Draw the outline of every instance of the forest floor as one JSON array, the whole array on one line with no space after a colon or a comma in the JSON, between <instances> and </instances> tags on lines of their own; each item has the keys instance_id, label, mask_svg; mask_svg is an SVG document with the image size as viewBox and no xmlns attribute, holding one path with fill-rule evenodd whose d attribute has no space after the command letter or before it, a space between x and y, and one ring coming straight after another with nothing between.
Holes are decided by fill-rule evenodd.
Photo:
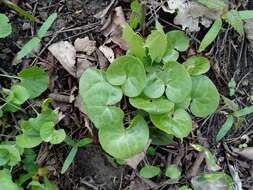
<instances>
[{"instance_id":1,"label":"forest floor","mask_svg":"<svg viewBox=\"0 0 253 190\"><path fill-rule=\"evenodd\" d=\"M135 190L156 189L176 189L180 186L190 184L191 178L205 171L206 167L203 155L192 150L190 144L194 143L205 145L213 154L222 170L233 176L231 166L235 169L241 180L243 189L253 189L253 153L251 149L251 158L242 157L235 152L241 144L245 144L249 147L253 147L253 114L249 115L241 121L241 127L232 129L221 142L216 143L215 138L219 129L225 121L227 113L223 105L212 115L206 119L194 119L194 129L190 135L182 140L175 139L168 146L154 146L156 152L155 156L146 156L146 161L155 165L164 166L172 162L181 168L182 175L179 181L169 183L164 176L159 176L151 180L144 179L138 175L138 171L126 166L120 166L100 148L96 130L88 119L81 111L76 100L78 93L78 79L70 75L54 57L47 48L52 44L59 41L68 41L74 44L75 39L87 37L96 42L96 49L91 55L87 55L85 59L90 66L96 66L100 68L106 68L109 64L108 58L101 51L98 47L105 45L114 53L115 57L124 54L124 50L103 31L115 14L115 8L121 7L125 18L128 20L131 12L129 0L70 0L66 1L62 0L39 1L35 0L19 1L19 5L29 10L41 20L45 20L53 12L58 12L58 18L42 42L40 49L33 54L37 55L23 59L18 65L13 64L13 58L19 50L19 46L31 38L40 25L36 23L30 24L27 20L5 7L0 7L0 11L6 13L10 19L13 29L12 34L7 38L0 40L0 72L9 75L15 75L21 70L31 65L39 65L48 71L50 79L49 89L37 100L29 101L35 107L38 100L49 96L53 99L52 108L59 108L64 117L58 124L58 128L64 128L68 135L75 139L79 139L86 136L92 137L93 143L80 149L74 162L65 174L60 174L63 163L70 150L69 146L63 143L55 146L44 143L36 150L38 154L36 161L39 166L47 166L49 179L53 181L63 190L98 190L131 189ZM241 38L229 25L224 24L219 36L203 55L210 59L211 67L208 75L216 85L221 95L233 100L242 108L252 104L253 86L253 53L246 38ZM164 12L161 7L149 2L147 8L145 29L141 32L144 36L149 33L155 25L156 18L163 25L166 32L175 29L182 29L172 23L175 15ZM196 54L196 48L208 29L201 26L201 32L190 32L191 42L191 48L186 52L185 56ZM5 119L11 124L16 122L17 118L26 117L21 114L10 114ZM228 84L233 78L236 84L235 94L230 97ZM6 87L10 86L10 79L0 78L0 87ZM248 3L242 8L253 9L253 3ZM102 12L104 17L98 18L97 14ZM231 4L237 5L237 3L231 0Z\"/></svg>"}]
</instances>

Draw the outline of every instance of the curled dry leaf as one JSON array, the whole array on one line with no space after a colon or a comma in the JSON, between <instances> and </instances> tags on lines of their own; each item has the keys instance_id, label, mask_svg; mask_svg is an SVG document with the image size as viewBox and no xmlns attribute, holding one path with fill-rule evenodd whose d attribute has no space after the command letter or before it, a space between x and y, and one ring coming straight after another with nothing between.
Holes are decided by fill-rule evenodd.
<instances>
[{"instance_id":1,"label":"curled dry leaf","mask_svg":"<svg viewBox=\"0 0 253 190\"><path fill-rule=\"evenodd\" d=\"M238 154L245 158L253 161L253 147L249 147L244 149L243 150L238 152Z\"/></svg>"},{"instance_id":2,"label":"curled dry leaf","mask_svg":"<svg viewBox=\"0 0 253 190\"><path fill-rule=\"evenodd\" d=\"M99 47L99 49L105 56L109 61L111 63L112 63L115 57L113 50L109 47L104 45L103 45Z\"/></svg>"},{"instance_id":3,"label":"curled dry leaf","mask_svg":"<svg viewBox=\"0 0 253 190\"><path fill-rule=\"evenodd\" d=\"M96 49L96 41L90 40L88 36L84 37L86 38L77 38L74 43L75 48L77 52L83 52L87 54L87 55L91 55Z\"/></svg>"},{"instance_id":4,"label":"curled dry leaf","mask_svg":"<svg viewBox=\"0 0 253 190\"><path fill-rule=\"evenodd\" d=\"M90 66L92 65L90 61L88 61L85 57L83 58L80 56L78 56L77 61L76 63L76 59L77 55L75 47L69 42L65 41L61 41L51 45L48 49L52 53L65 69L73 76L77 78L80 78L81 74Z\"/></svg>"},{"instance_id":5,"label":"curled dry leaf","mask_svg":"<svg viewBox=\"0 0 253 190\"><path fill-rule=\"evenodd\" d=\"M211 25L212 21L216 19L222 14L222 10L216 10L210 9L195 2L190 1L186 0L167 0L165 5L162 7L165 12L173 13L177 11L177 15L174 19L174 23L177 25L181 25L183 29L183 30L187 29L191 32L200 30L200 26L199 25L201 24L206 27L208 27Z\"/></svg>"}]
</instances>

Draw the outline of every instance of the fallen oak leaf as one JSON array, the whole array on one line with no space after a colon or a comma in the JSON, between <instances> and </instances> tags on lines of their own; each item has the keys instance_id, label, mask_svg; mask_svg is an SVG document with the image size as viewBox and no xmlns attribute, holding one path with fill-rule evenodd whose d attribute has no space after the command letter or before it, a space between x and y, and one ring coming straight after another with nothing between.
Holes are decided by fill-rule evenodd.
<instances>
[{"instance_id":1,"label":"fallen oak leaf","mask_svg":"<svg viewBox=\"0 0 253 190\"><path fill-rule=\"evenodd\" d=\"M99 49L105 56L109 61L111 64L115 58L114 52L113 51L110 47L103 45L99 47Z\"/></svg>"}]
</instances>

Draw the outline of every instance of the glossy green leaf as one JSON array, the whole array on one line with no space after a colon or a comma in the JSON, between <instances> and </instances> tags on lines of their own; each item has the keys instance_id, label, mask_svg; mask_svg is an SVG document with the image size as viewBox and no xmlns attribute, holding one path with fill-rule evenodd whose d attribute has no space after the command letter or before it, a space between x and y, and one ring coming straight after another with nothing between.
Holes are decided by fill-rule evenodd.
<instances>
[{"instance_id":1,"label":"glossy green leaf","mask_svg":"<svg viewBox=\"0 0 253 190\"><path fill-rule=\"evenodd\" d=\"M32 148L38 146L42 141L42 140L39 135L35 136L29 136L25 134L21 134L21 135L16 136L16 142L18 146L25 148Z\"/></svg>"},{"instance_id":2,"label":"glossy green leaf","mask_svg":"<svg viewBox=\"0 0 253 190\"><path fill-rule=\"evenodd\" d=\"M229 131L232 127L234 122L234 118L231 114L226 120L226 121L222 126L219 131L216 137L216 142L219 142L222 138L226 137L225 136Z\"/></svg>"},{"instance_id":3,"label":"glossy green leaf","mask_svg":"<svg viewBox=\"0 0 253 190\"><path fill-rule=\"evenodd\" d=\"M178 103L175 104L175 109L184 109L185 110L189 108L187 107L189 107L191 102L191 98L190 97L186 99L182 102Z\"/></svg>"},{"instance_id":4,"label":"glossy green leaf","mask_svg":"<svg viewBox=\"0 0 253 190\"><path fill-rule=\"evenodd\" d=\"M71 164L74 160L75 157L77 153L77 149L78 151L77 147L73 147L65 160L61 171L61 174L64 174L67 170Z\"/></svg>"},{"instance_id":5,"label":"glossy green leaf","mask_svg":"<svg viewBox=\"0 0 253 190\"><path fill-rule=\"evenodd\" d=\"M123 160L131 157L143 151L145 148L148 142L149 138L149 131L148 126L146 122L142 116L138 115L132 120L132 121L130 126L128 128L124 128L123 125L119 126L114 126L110 125L102 128L99 131L99 138L102 148L108 153L114 157L118 159L122 159Z\"/></svg>"},{"instance_id":6,"label":"glossy green leaf","mask_svg":"<svg viewBox=\"0 0 253 190\"><path fill-rule=\"evenodd\" d=\"M245 116L249 114L252 114L253 112L253 106L250 106L246 107L238 111L236 111L232 114L236 117L241 117Z\"/></svg>"},{"instance_id":7,"label":"glossy green leaf","mask_svg":"<svg viewBox=\"0 0 253 190\"><path fill-rule=\"evenodd\" d=\"M48 88L49 80L48 74L38 67L30 67L26 69L25 69L18 73L19 78L20 76L21 82L18 84L26 88L29 94L30 94L30 98L34 98L39 96Z\"/></svg>"},{"instance_id":8,"label":"glossy green leaf","mask_svg":"<svg viewBox=\"0 0 253 190\"><path fill-rule=\"evenodd\" d=\"M204 37L202 41L201 42L200 46L198 50L198 52L202 52L203 51L215 40L218 35L220 31L222 26L222 22L221 18L216 19L212 26Z\"/></svg>"},{"instance_id":9,"label":"glossy green leaf","mask_svg":"<svg viewBox=\"0 0 253 190\"><path fill-rule=\"evenodd\" d=\"M2 169L4 170L0 170L0 179L1 189L10 190L19 190L19 187L12 181L12 177L10 171L6 169Z\"/></svg>"},{"instance_id":10,"label":"glossy green leaf","mask_svg":"<svg viewBox=\"0 0 253 190\"><path fill-rule=\"evenodd\" d=\"M214 113L217 108L219 104L219 99L220 99L218 91L215 86L209 78L205 76L201 75L199 76L192 77L193 84L192 89L192 97L191 110L194 115L198 117L206 117L211 114Z\"/></svg>"},{"instance_id":11,"label":"glossy green leaf","mask_svg":"<svg viewBox=\"0 0 253 190\"><path fill-rule=\"evenodd\" d=\"M244 27L243 22L237 10L231 10L224 15L223 14L223 18L238 32L242 37L244 34Z\"/></svg>"},{"instance_id":12,"label":"glossy green leaf","mask_svg":"<svg viewBox=\"0 0 253 190\"><path fill-rule=\"evenodd\" d=\"M172 50L168 50L165 54L162 60L165 64L166 63L172 61L177 61L179 57L179 55L178 51L177 51L173 49Z\"/></svg>"},{"instance_id":13,"label":"glossy green leaf","mask_svg":"<svg viewBox=\"0 0 253 190\"><path fill-rule=\"evenodd\" d=\"M141 109L151 114L161 114L168 113L172 111L174 107L174 103L170 102L170 101L163 97L162 97L158 99L151 99L143 97L138 97L134 98L130 98L129 100L131 105L135 107L136 108Z\"/></svg>"},{"instance_id":14,"label":"glossy green leaf","mask_svg":"<svg viewBox=\"0 0 253 190\"><path fill-rule=\"evenodd\" d=\"M181 52L186 51L188 49L190 40L189 39L187 35L182 31L176 30L172 30L174 31L171 31L166 34L167 36L168 43L171 44L172 48L177 50Z\"/></svg>"},{"instance_id":15,"label":"glossy green leaf","mask_svg":"<svg viewBox=\"0 0 253 190\"><path fill-rule=\"evenodd\" d=\"M188 97L189 97L192 89L192 81L190 76L186 70L185 70L184 66L176 62L169 62L165 64L165 68L164 71L159 74L159 77L163 80L166 85L166 94L167 98L175 103L179 103L183 101Z\"/></svg>"},{"instance_id":16,"label":"glossy green leaf","mask_svg":"<svg viewBox=\"0 0 253 190\"><path fill-rule=\"evenodd\" d=\"M54 13L50 15L40 28L37 32L37 35L41 40L45 35L56 19L57 17L57 13Z\"/></svg>"},{"instance_id":17,"label":"glossy green leaf","mask_svg":"<svg viewBox=\"0 0 253 190\"><path fill-rule=\"evenodd\" d=\"M159 129L154 127L150 127L150 134L151 144L156 145L162 146L163 145L168 145L172 142L173 138L173 135L170 135Z\"/></svg>"},{"instance_id":18,"label":"glossy green leaf","mask_svg":"<svg viewBox=\"0 0 253 190\"><path fill-rule=\"evenodd\" d=\"M165 87L164 82L160 79L158 78L157 73L150 73L152 74L148 74L147 78L147 82L146 84L143 92L147 97L152 98L157 98L161 97L164 93L165 91Z\"/></svg>"},{"instance_id":19,"label":"glossy green leaf","mask_svg":"<svg viewBox=\"0 0 253 190\"><path fill-rule=\"evenodd\" d=\"M11 34L12 30L11 23L10 25L8 17L3 14L0 14L0 27L1 25L0 30L0 38L4 38Z\"/></svg>"},{"instance_id":20,"label":"glossy green leaf","mask_svg":"<svg viewBox=\"0 0 253 190\"><path fill-rule=\"evenodd\" d=\"M16 59L19 61L20 60L32 52L32 50L38 47L40 43L41 40L37 37L33 37L30 41L27 42L17 54Z\"/></svg>"},{"instance_id":21,"label":"glossy green leaf","mask_svg":"<svg viewBox=\"0 0 253 190\"><path fill-rule=\"evenodd\" d=\"M182 109L177 109L179 110L175 110L175 112L170 114L154 115L155 114L150 115L151 120L154 125L161 130L167 133L175 136L178 138L183 138L185 137L191 132L192 128L192 122L191 118L187 112Z\"/></svg>"},{"instance_id":22,"label":"glossy green leaf","mask_svg":"<svg viewBox=\"0 0 253 190\"><path fill-rule=\"evenodd\" d=\"M159 167L155 166L147 165L141 169L139 174L141 174L139 175L147 179L152 178L159 175L161 171Z\"/></svg>"},{"instance_id":23,"label":"glossy green leaf","mask_svg":"<svg viewBox=\"0 0 253 190\"><path fill-rule=\"evenodd\" d=\"M156 30L155 30L151 32L151 33L147 38L144 46L148 48L148 52L152 60L153 61L160 62L166 52L167 48L167 37L165 33L164 35L164 32Z\"/></svg>"},{"instance_id":24,"label":"glossy green leaf","mask_svg":"<svg viewBox=\"0 0 253 190\"><path fill-rule=\"evenodd\" d=\"M10 88L11 92L10 90L11 93L6 99L7 102L12 104L19 105L23 104L25 101L29 99L30 95L26 88L24 88L24 87L20 85L14 85L16 84L12 85L11 90Z\"/></svg>"},{"instance_id":25,"label":"glossy green leaf","mask_svg":"<svg viewBox=\"0 0 253 190\"><path fill-rule=\"evenodd\" d=\"M207 7L211 9L215 9L219 10L220 9L224 9L226 6L225 2L222 0L207 0L209 1L203 0L198 0L196 1Z\"/></svg>"},{"instance_id":26,"label":"glossy green leaf","mask_svg":"<svg viewBox=\"0 0 253 190\"><path fill-rule=\"evenodd\" d=\"M213 155L212 154L208 149L201 145L197 144L192 144L191 146L196 150L203 153L205 156L209 170L214 171L216 171L220 169L220 167L216 164L216 160L215 160Z\"/></svg>"},{"instance_id":27,"label":"glossy green leaf","mask_svg":"<svg viewBox=\"0 0 253 190\"><path fill-rule=\"evenodd\" d=\"M107 79L112 85L116 85L121 86L124 94L129 97L135 97L139 95L143 90L145 86L146 82L146 74L143 63L137 58L136 58L132 56L121 56L113 61L113 62L109 67L106 72Z\"/></svg>"},{"instance_id":28,"label":"glossy green leaf","mask_svg":"<svg viewBox=\"0 0 253 190\"><path fill-rule=\"evenodd\" d=\"M55 130L54 128L55 124L52 122L46 122L48 123L44 123L40 128L40 137L41 137L43 141L47 142L51 142L53 144L57 144L61 143L65 139L66 135L64 130L63 129Z\"/></svg>"},{"instance_id":29,"label":"glossy green leaf","mask_svg":"<svg viewBox=\"0 0 253 190\"><path fill-rule=\"evenodd\" d=\"M210 68L210 64L208 59L204 57L200 56L193 56L189 58L188 58L183 64L185 68L189 73L189 74L194 76L203 74L207 72Z\"/></svg>"},{"instance_id":30,"label":"glossy green leaf","mask_svg":"<svg viewBox=\"0 0 253 190\"><path fill-rule=\"evenodd\" d=\"M242 20L253 19L253 10L245 10L241 11L238 11L239 14Z\"/></svg>"},{"instance_id":31,"label":"glossy green leaf","mask_svg":"<svg viewBox=\"0 0 253 190\"><path fill-rule=\"evenodd\" d=\"M178 168L177 165L173 164L171 165L170 165L166 168L165 175L170 178L175 180L180 178L181 174L181 172Z\"/></svg>"},{"instance_id":32,"label":"glossy green leaf","mask_svg":"<svg viewBox=\"0 0 253 190\"><path fill-rule=\"evenodd\" d=\"M143 59L145 55L145 51L146 51L144 47L144 39L139 35L133 31L131 27L127 24L124 25L123 34L123 38L127 43L129 47L129 50L137 57L141 59Z\"/></svg>"},{"instance_id":33,"label":"glossy green leaf","mask_svg":"<svg viewBox=\"0 0 253 190\"><path fill-rule=\"evenodd\" d=\"M14 166L20 162L21 161L21 157L20 155L21 153L15 144L1 144L0 147L0 158L1 162L0 163L2 162L2 164L0 164L0 165L4 165L7 164L9 166Z\"/></svg>"}]
</instances>

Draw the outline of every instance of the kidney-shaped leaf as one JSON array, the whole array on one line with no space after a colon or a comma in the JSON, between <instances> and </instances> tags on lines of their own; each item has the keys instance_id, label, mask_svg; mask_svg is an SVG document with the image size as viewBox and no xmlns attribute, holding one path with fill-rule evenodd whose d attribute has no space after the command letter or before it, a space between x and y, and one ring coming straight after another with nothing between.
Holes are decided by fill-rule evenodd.
<instances>
[{"instance_id":1,"label":"kidney-shaped leaf","mask_svg":"<svg viewBox=\"0 0 253 190\"><path fill-rule=\"evenodd\" d=\"M34 98L37 97L45 91L48 87L49 79L48 74L38 67L32 67L25 69L18 73L18 77L22 78L21 79L21 82L18 84L26 88L29 94L30 94L30 98Z\"/></svg>"},{"instance_id":2,"label":"kidney-shaped leaf","mask_svg":"<svg viewBox=\"0 0 253 190\"><path fill-rule=\"evenodd\" d=\"M174 31L171 31L166 34L167 36L168 43L171 44L172 48L177 50L181 52L186 51L188 49L190 40L189 39L183 31L176 30L172 30Z\"/></svg>"},{"instance_id":3,"label":"kidney-shaped leaf","mask_svg":"<svg viewBox=\"0 0 253 190\"><path fill-rule=\"evenodd\" d=\"M170 102L170 101L163 97L162 97L158 99L151 99L143 97L137 97L135 98L130 98L130 104L136 108L141 109L149 113L154 114L159 114L168 113L172 111L174 107L174 103Z\"/></svg>"},{"instance_id":4,"label":"kidney-shaped leaf","mask_svg":"<svg viewBox=\"0 0 253 190\"><path fill-rule=\"evenodd\" d=\"M146 85L144 89L144 93L147 97L152 98L157 98L161 97L164 93L165 89L165 86L163 81L157 77L157 73L152 73L147 76L147 81Z\"/></svg>"},{"instance_id":5,"label":"kidney-shaped leaf","mask_svg":"<svg viewBox=\"0 0 253 190\"><path fill-rule=\"evenodd\" d=\"M9 24L9 20L8 17L3 14L0 14L0 27L1 25L0 30L0 38L3 38L7 36L12 32L12 28L10 22Z\"/></svg>"},{"instance_id":6,"label":"kidney-shaped leaf","mask_svg":"<svg viewBox=\"0 0 253 190\"><path fill-rule=\"evenodd\" d=\"M131 125L127 128L122 127L124 126L113 126L109 124L109 126L103 127L99 130L99 138L102 148L108 153L114 157L123 160L131 157L143 151L145 148L148 142L149 138L149 131L148 126L146 122L142 116L138 115L132 120L132 121Z\"/></svg>"},{"instance_id":7,"label":"kidney-shaped leaf","mask_svg":"<svg viewBox=\"0 0 253 190\"><path fill-rule=\"evenodd\" d=\"M192 77L193 85L192 92L191 96L192 96L191 110L194 115L198 117L206 117L214 112L217 108L219 104L219 99L220 99L218 91L215 86L209 78L205 76L201 75L199 76Z\"/></svg>"},{"instance_id":8,"label":"kidney-shaped leaf","mask_svg":"<svg viewBox=\"0 0 253 190\"><path fill-rule=\"evenodd\" d=\"M159 175L161 171L159 167L155 166L148 165L144 167L140 170L140 176L141 176L148 179L151 178L152 178Z\"/></svg>"},{"instance_id":9,"label":"kidney-shaped leaf","mask_svg":"<svg viewBox=\"0 0 253 190\"><path fill-rule=\"evenodd\" d=\"M171 134L177 137L177 138L181 138L185 137L191 132L192 128L192 122L191 118L187 112L182 109L179 109L174 112L175 113L169 114L156 115L152 114L150 116L151 120L154 125L161 130L169 134Z\"/></svg>"},{"instance_id":10,"label":"kidney-shaped leaf","mask_svg":"<svg viewBox=\"0 0 253 190\"><path fill-rule=\"evenodd\" d=\"M176 103L179 103L183 101L188 97L190 96L190 94L192 87L192 83L191 78L187 71L185 70L184 66L176 62L169 62L165 64L165 68L164 71L159 74L159 77L163 80L166 85L166 95L168 99Z\"/></svg>"},{"instance_id":11,"label":"kidney-shaped leaf","mask_svg":"<svg viewBox=\"0 0 253 190\"><path fill-rule=\"evenodd\" d=\"M137 58L127 55L129 56L123 56L116 59L113 62L109 67L106 72L107 80L113 85L117 85L122 86L123 92L126 95L130 97L135 97L139 95L141 93L145 86L146 80L146 74L143 63Z\"/></svg>"},{"instance_id":12,"label":"kidney-shaped leaf","mask_svg":"<svg viewBox=\"0 0 253 190\"><path fill-rule=\"evenodd\" d=\"M192 56L183 63L184 66L189 73L189 74L194 76L196 75L200 75L206 73L210 68L210 64L208 59L204 57L200 56Z\"/></svg>"}]
</instances>

